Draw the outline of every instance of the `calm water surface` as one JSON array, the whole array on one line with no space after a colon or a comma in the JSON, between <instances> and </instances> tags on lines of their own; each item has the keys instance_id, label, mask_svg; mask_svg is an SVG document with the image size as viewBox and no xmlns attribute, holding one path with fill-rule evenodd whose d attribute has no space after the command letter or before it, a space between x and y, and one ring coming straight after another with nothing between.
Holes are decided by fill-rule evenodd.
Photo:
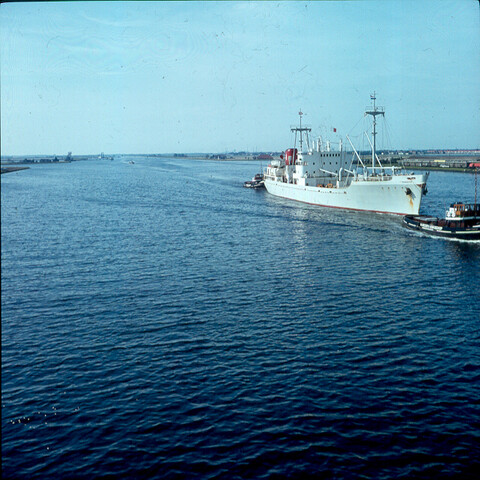
<instances>
[{"instance_id":1,"label":"calm water surface","mask_svg":"<svg viewBox=\"0 0 480 480\"><path fill-rule=\"evenodd\" d=\"M40 166L1 176L2 290L2 466L4 478L168 478L203 479L236 478L474 478L480 462L480 245L427 237L404 229L400 218L311 207L241 187L260 167L252 162L215 162L135 157L133 165L125 158ZM447 204L456 199L474 200L474 176L434 171L421 211L442 215Z\"/></svg>"}]
</instances>

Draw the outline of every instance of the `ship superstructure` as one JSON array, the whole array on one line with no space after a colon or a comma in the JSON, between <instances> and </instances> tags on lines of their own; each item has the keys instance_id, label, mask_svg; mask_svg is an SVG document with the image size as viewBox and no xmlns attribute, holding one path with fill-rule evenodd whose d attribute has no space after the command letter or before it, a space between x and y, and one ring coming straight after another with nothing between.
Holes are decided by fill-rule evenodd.
<instances>
[{"instance_id":1,"label":"ship superstructure","mask_svg":"<svg viewBox=\"0 0 480 480\"><path fill-rule=\"evenodd\" d=\"M422 197L426 192L426 185L428 174L405 173L400 167L382 165L376 153L376 117L385 113L383 108L375 105L376 96L372 94L372 107L367 107L365 114L373 117L372 141L368 140L372 148L371 166L367 165L362 159L347 136L353 151L347 153L341 140L336 150L332 148L331 143L320 138L316 141L310 142L311 128L301 124L303 112L299 112L300 119L299 126L295 126L290 129L295 134L294 147L286 150L283 158L271 162L265 170L264 181L267 191L273 195L310 204L328 207L396 214L418 214Z\"/></svg>"}]
</instances>

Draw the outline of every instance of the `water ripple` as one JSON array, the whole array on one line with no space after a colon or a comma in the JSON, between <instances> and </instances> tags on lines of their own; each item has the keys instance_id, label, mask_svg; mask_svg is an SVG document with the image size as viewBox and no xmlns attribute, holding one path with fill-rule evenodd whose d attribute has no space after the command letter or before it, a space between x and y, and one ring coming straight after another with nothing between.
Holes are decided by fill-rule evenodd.
<instances>
[{"instance_id":1,"label":"water ripple","mask_svg":"<svg viewBox=\"0 0 480 480\"><path fill-rule=\"evenodd\" d=\"M476 246L440 241L404 232L399 219L303 206L242 188L239 179L250 178L256 169L252 164L137 158L134 170L125 162L77 162L70 165L38 166L2 181L2 473L5 478L261 478L473 478L480 461L480 364L478 352L480 309L480 249ZM438 192L466 197L456 179L432 175L428 202L445 202ZM436 185L451 185L452 191L436 190ZM202 165L198 179L191 176Z\"/></svg>"}]
</instances>

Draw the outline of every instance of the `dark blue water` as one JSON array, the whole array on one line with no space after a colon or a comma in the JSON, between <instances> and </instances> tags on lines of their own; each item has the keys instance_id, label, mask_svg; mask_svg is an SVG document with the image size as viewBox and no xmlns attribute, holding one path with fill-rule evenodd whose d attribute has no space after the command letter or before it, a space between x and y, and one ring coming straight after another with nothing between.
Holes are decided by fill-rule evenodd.
<instances>
[{"instance_id":1,"label":"dark blue water","mask_svg":"<svg viewBox=\"0 0 480 480\"><path fill-rule=\"evenodd\" d=\"M428 237L403 229L400 218L310 207L241 187L260 168L249 162L212 162L137 158L132 166L126 159L34 166L29 170L2 176L2 466L4 478L252 478L472 478L480 463L480 245ZM474 200L474 176L432 172L422 211L439 215L453 199Z\"/></svg>"}]
</instances>

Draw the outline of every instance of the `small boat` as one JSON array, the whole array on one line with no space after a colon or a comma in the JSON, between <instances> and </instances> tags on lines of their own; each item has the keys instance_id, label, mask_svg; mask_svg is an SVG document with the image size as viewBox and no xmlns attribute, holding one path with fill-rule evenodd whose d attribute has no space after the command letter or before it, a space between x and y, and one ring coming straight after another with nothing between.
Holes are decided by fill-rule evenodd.
<instances>
[{"instance_id":1,"label":"small boat","mask_svg":"<svg viewBox=\"0 0 480 480\"><path fill-rule=\"evenodd\" d=\"M264 175L260 173L254 176L251 181L248 181L244 182L244 187L248 188L252 188L256 189L263 188L265 187L264 182Z\"/></svg>"},{"instance_id":2,"label":"small boat","mask_svg":"<svg viewBox=\"0 0 480 480\"><path fill-rule=\"evenodd\" d=\"M264 182L262 181L247 181L245 182L244 183L244 187L256 189L265 188Z\"/></svg>"},{"instance_id":3,"label":"small boat","mask_svg":"<svg viewBox=\"0 0 480 480\"><path fill-rule=\"evenodd\" d=\"M466 203L458 202L450 205L443 220L437 217L422 215L409 215L404 217L403 222L405 226L411 229L421 231L428 234L448 238L468 240L480 240L480 203Z\"/></svg>"}]
</instances>

